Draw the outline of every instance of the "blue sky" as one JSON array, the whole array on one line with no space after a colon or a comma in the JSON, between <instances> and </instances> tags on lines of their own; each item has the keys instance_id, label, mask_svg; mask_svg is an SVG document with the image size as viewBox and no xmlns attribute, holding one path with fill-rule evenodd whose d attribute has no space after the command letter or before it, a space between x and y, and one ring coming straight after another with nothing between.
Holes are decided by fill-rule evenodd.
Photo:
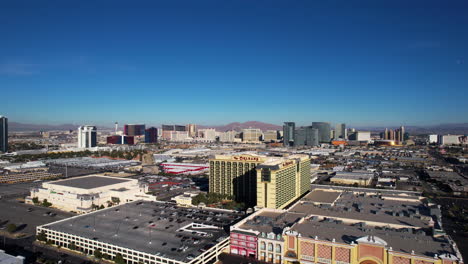
<instances>
[{"instance_id":1,"label":"blue sky","mask_svg":"<svg viewBox=\"0 0 468 264\"><path fill-rule=\"evenodd\" d=\"M344 122L355 125L420 125L468 121L468 1L272 1L231 0L220 1L0 1L0 113L17 122L59 124L64 123L111 124L115 121L150 124L191 122L208 125L225 124L229 122L255 120L279 124L292 120L304 125L314 121Z\"/></svg>"}]
</instances>

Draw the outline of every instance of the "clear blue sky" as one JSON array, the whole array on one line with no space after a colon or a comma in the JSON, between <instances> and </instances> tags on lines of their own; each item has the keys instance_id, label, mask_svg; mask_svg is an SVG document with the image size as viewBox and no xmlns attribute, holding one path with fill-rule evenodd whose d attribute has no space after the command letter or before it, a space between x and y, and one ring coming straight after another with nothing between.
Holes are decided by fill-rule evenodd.
<instances>
[{"instance_id":1,"label":"clear blue sky","mask_svg":"<svg viewBox=\"0 0 468 264\"><path fill-rule=\"evenodd\" d=\"M143 122L149 124L172 123L224 124L234 121L256 120L279 124L292 120L304 125L314 121L344 122L356 125L387 125L412 124L419 125L468 121L468 1L415 0L389 1L275 1L271 0L181 1L15 1L0 1L0 113L9 117L11 121L48 124L75 123L111 124L115 122Z\"/></svg>"}]
</instances>

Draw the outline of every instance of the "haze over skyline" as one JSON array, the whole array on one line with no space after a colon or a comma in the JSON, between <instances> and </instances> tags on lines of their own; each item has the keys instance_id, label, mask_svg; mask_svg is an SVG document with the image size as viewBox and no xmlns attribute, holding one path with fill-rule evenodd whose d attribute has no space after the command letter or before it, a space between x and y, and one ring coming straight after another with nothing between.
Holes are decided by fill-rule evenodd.
<instances>
[{"instance_id":1,"label":"haze over skyline","mask_svg":"<svg viewBox=\"0 0 468 264\"><path fill-rule=\"evenodd\" d=\"M317 2L313 1L182 1L133 3L114 1L85 2L25 1L0 2L0 79L1 95L0 114L8 117L10 122L60 124L66 123L111 125L115 121L133 123L196 123L204 125L216 125L253 120L277 124L290 120L304 125L314 121L344 122L356 125L423 125L467 122L468 102L468 1L360 1L359 5L344 1Z\"/></svg>"}]
</instances>

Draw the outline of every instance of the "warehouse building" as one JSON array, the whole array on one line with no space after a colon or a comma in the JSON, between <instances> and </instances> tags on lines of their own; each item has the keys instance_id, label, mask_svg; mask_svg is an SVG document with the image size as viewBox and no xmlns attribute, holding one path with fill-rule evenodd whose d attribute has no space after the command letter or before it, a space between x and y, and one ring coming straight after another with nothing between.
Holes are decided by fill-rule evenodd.
<instances>
[{"instance_id":1,"label":"warehouse building","mask_svg":"<svg viewBox=\"0 0 468 264\"><path fill-rule=\"evenodd\" d=\"M92 211L97 207L103 206L105 207L112 203L125 203L137 200L145 200L154 201L157 197L146 194L148 191L148 185L137 181L139 180L96 175L87 176L49 182L44 182L41 187L35 187L31 189L31 195L25 198L27 203L33 203L33 199L36 198L40 201L46 200L52 204L52 206L62 210L78 212L79 213L86 213Z\"/></svg>"},{"instance_id":2,"label":"warehouse building","mask_svg":"<svg viewBox=\"0 0 468 264\"><path fill-rule=\"evenodd\" d=\"M70 248L91 255L97 250L113 259L119 254L130 264L144 263L153 264L178 264L187 263L198 264L211 263L216 260L219 254L229 246L228 226L241 217L241 213L229 212L225 210L185 208L162 202L148 202L138 201L73 217L37 227L37 234L44 234L53 245Z\"/></svg>"},{"instance_id":3,"label":"warehouse building","mask_svg":"<svg viewBox=\"0 0 468 264\"><path fill-rule=\"evenodd\" d=\"M374 173L369 172L365 171L356 171L350 172L342 171L338 171L335 176L333 176L330 180L330 182L337 184L351 185L368 186L371 184L374 177Z\"/></svg>"},{"instance_id":4,"label":"warehouse building","mask_svg":"<svg viewBox=\"0 0 468 264\"><path fill-rule=\"evenodd\" d=\"M160 164L165 173L176 174L174 175L184 174L195 175L200 174L207 173L209 169L209 164L204 164L182 163L172 163L166 162Z\"/></svg>"}]
</instances>

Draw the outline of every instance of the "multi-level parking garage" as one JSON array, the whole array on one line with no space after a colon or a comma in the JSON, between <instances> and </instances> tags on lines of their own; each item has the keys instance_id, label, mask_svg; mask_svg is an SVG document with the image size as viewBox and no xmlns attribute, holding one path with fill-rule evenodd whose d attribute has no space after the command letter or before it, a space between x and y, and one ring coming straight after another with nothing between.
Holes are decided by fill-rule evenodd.
<instances>
[{"instance_id":1,"label":"multi-level parking garage","mask_svg":"<svg viewBox=\"0 0 468 264\"><path fill-rule=\"evenodd\" d=\"M216 259L219 254L228 246L228 226L240 219L241 214L229 211L208 209L182 208L171 204L159 202L146 202L138 201L106 209L37 227L38 234L43 232L52 243L58 246L69 247L73 243L78 250L86 254L92 254L97 249L113 258L120 253L128 263L207 263Z\"/></svg>"}]
</instances>

